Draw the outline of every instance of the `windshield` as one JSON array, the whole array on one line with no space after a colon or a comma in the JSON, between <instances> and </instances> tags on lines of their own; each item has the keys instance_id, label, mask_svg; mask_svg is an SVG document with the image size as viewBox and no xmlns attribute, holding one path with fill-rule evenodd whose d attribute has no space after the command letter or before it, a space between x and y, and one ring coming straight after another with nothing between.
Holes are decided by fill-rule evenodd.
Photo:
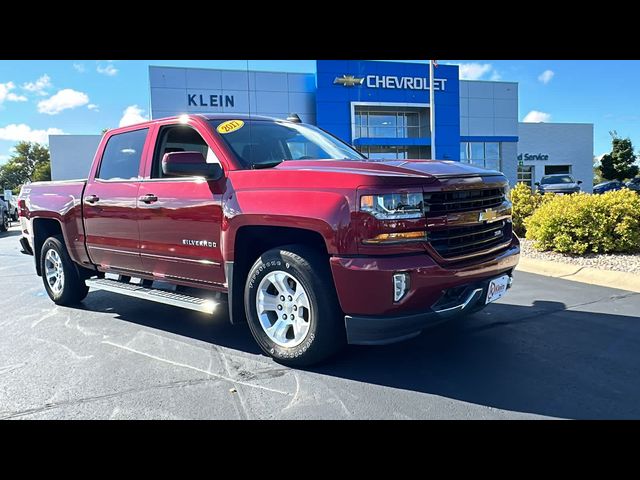
<instances>
[{"instance_id":1,"label":"windshield","mask_svg":"<svg viewBox=\"0 0 640 480\"><path fill-rule=\"evenodd\" d=\"M248 168L256 168L273 166L283 161L290 160L301 160L334 159L364 161L366 157L336 138L317 128L310 125L285 122L262 120L214 120L210 123L226 144L233 152L243 165Z\"/></svg>"},{"instance_id":2,"label":"windshield","mask_svg":"<svg viewBox=\"0 0 640 480\"><path fill-rule=\"evenodd\" d=\"M572 177L568 175L558 175L556 176L546 176L541 179L541 184L545 185L546 184L552 184L571 183L575 183Z\"/></svg>"}]
</instances>

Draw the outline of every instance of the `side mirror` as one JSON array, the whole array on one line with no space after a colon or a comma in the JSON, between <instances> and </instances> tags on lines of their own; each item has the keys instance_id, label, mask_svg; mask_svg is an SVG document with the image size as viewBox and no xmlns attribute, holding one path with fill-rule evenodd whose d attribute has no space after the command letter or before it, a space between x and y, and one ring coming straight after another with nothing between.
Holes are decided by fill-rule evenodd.
<instances>
[{"instance_id":1,"label":"side mirror","mask_svg":"<svg viewBox=\"0 0 640 480\"><path fill-rule=\"evenodd\" d=\"M535 185L536 186L540 186L540 183L539 182L535 182L534 186Z\"/></svg>"},{"instance_id":2,"label":"side mirror","mask_svg":"<svg viewBox=\"0 0 640 480\"><path fill-rule=\"evenodd\" d=\"M182 177L203 177L209 180L219 180L223 175L223 171L221 167L218 163L207 163L205 158L200 152L190 151L184 152L173 152L165 154L162 160L162 170L164 175Z\"/></svg>"},{"instance_id":3,"label":"side mirror","mask_svg":"<svg viewBox=\"0 0 640 480\"><path fill-rule=\"evenodd\" d=\"M577 183L579 185L583 183L581 180L578 180Z\"/></svg>"}]
</instances>

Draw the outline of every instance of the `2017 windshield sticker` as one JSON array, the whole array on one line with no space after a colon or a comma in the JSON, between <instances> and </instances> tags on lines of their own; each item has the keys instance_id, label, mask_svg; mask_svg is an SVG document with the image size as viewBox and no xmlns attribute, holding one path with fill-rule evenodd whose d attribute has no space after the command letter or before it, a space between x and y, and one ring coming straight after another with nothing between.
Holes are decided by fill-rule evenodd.
<instances>
[{"instance_id":1,"label":"2017 windshield sticker","mask_svg":"<svg viewBox=\"0 0 640 480\"><path fill-rule=\"evenodd\" d=\"M230 120L224 122L220 124L217 128L218 133L222 134L226 134L231 133L238 130L244 126L244 122L240 120Z\"/></svg>"}]
</instances>

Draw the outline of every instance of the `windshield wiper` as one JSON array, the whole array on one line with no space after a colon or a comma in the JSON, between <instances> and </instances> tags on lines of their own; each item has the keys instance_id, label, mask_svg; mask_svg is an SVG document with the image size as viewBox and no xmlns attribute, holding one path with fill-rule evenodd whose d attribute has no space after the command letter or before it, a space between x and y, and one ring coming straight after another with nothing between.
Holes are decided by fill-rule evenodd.
<instances>
[{"instance_id":1,"label":"windshield wiper","mask_svg":"<svg viewBox=\"0 0 640 480\"><path fill-rule=\"evenodd\" d=\"M254 169L261 169L272 168L277 166L284 161L282 160L278 161L276 161L267 163L263 163L253 164L251 168Z\"/></svg>"}]
</instances>

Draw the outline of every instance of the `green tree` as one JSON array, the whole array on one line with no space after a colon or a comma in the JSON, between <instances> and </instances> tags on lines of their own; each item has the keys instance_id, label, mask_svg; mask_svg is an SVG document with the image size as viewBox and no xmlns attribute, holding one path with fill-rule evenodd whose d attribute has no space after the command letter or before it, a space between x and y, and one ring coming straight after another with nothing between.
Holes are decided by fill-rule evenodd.
<instances>
[{"instance_id":1,"label":"green tree","mask_svg":"<svg viewBox=\"0 0 640 480\"><path fill-rule=\"evenodd\" d=\"M612 137L612 152L604 155L603 156L600 163L600 172L603 178L607 180L612 180L616 179L622 181L626 179L635 177L638 173L639 168L635 163L637 158L634 152L632 143L629 138L620 138L615 131L609 133Z\"/></svg>"},{"instance_id":2,"label":"green tree","mask_svg":"<svg viewBox=\"0 0 640 480\"><path fill-rule=\"evenodd\" d=\"M4 165L0 167L0 186L5 189L10 189L17 192L25 182L51 180L50 169L50 159L49 150L47 146L36 143L28 142L19 142L14 146L15 151Z\"/></svg>"}]
</instances>

